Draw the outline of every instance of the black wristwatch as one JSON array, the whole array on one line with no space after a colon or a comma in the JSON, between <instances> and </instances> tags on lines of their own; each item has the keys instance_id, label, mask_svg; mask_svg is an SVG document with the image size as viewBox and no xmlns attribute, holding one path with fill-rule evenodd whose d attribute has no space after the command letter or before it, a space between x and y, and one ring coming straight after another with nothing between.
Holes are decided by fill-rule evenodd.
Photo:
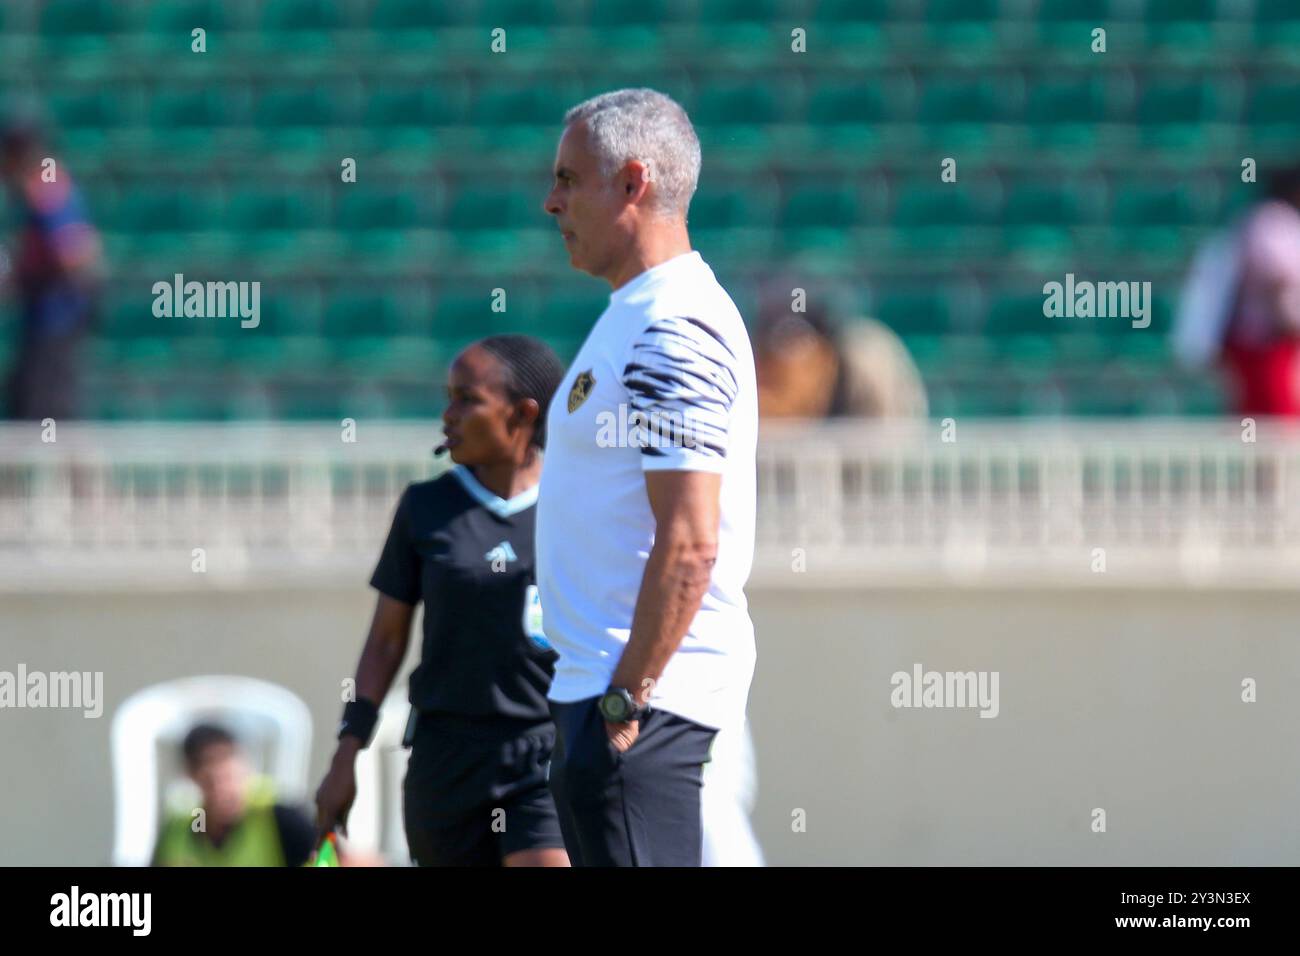
<instances>
[{"instance_id":1,"label":"black wristwatch","mask_svg":"<svg viewBox=\"0 0 1300 956\"><path fill-rule=\"evenodd\" d=\"M620 687L610 687L599 700L598 705L599 710L604 720L610 723L622 723L641 719L649 711L649 706L637 704L633 696L627 689Z\"/></svg>"}]
</instances>

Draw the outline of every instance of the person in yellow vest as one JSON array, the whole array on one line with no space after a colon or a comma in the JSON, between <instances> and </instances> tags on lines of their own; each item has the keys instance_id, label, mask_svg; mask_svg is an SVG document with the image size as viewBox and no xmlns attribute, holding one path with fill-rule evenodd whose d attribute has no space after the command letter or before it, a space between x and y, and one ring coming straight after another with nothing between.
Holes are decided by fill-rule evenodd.
<instances>
[{"instance_id":1,"label":"person in yellow vest","mask_svg":"<svg viewBox=\"0 0 1300 956\"><path fill-rule=\"evenodd\" d=\"M213 867L238 866L300 866L308 861L316 836L310 819L298 809L277 802L270 781L253 773L233 734L221 727L203 723L189 730L181 747L187 772L202 794L201 813L189 812L168 816L161 829L153 857L153 866L190 866Z\"/></svg>"}]
</instances>

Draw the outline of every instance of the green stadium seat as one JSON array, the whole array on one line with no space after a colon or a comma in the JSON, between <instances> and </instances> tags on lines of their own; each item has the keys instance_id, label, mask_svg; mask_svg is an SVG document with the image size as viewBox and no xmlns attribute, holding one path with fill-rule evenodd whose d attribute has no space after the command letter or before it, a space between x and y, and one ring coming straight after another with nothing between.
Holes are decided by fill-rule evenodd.
<instances>
[{"instance_id":1,"label":"green stadium seat","mask_svg":"<svg viewBox=\"0 0 1300 956\"><path fill-rule=\"evenodd\" d=\"M566 366L572 362L585 340L585 336L572 336L544 335L540 337L556 354Z\"/></svg>"},{"instance_id":2,"label":"green stadium seat","mask_svg":"<svg viewBox=\"0 0 1300 956\"><path fill-rule=\"evenodd\" d=\"M235 97L223 90L205 89L176 91L164 89L155 91L149 101L149 118L152 125L159 128L176 127L190 127L205 128L230 125L238 122L239 107Z\"/></svg>"},{"instance_id":3,"label":"green stadium seat","mask_svg":"<svg viewBox=\"0 0 1300 956\"><path fill-rule=\"evenodd\" d=\"M358 418L359 412L353 407L344 408L345 396L339 389L323 387L317 382L303 383L284 383L277 389L276 406L279 416L296 421L326 420L337 422L346 417Z\"/></svg>"},{"instance_id":4,"label":"green stadium seat","mask_svg":"<svg viewBox=\"0 0 1300 956\"><path fill-rule=\"evenodd\" d=\"M310 374L328 360L328 348L319 336L304 337L273 334L265 315L261 326L255 329L244 330L238 334L220 337L221 365L226 371L263 378Z\"/></svg>"},{"instance_id":5,"label":"green stadium seat","mask_svg":"<svg viewBox=\"0 0 1300 956\"><path fill-rule=\"evenodd\" d=\"M1233 38L1226 28L1234 24L1218 19L1219 10L1217 0L1147 0L1145 11L1147 43L1149 48L1162 49L1173 48L1181 54L1194 53L1203 49L1212 62L1222 62L1223 55L1228 52Z\"/></svg>"},{"instance_id":6,"label":"green stadium seat","mask_svg":"<svg viewBox=\"0 0 1300 956\"><path fill-rule=\"evenodd\" d=\"M1241 216L1255 201L1258 197L1257 184L1248 184L1242 183L1238 180L1230 184L1224 196L1217 214L1222 221L1229 222Z\"/></svg>"},{"instance_id":7,"label":"green stadium seat","mask_svg":"<svg viewBox=\"0 0 1300 956\"><path fill-rule=\"evenodd\" d=\"M1091 65L1089 58L1096 55L1091 53L1092 31L1100 26L1113 31L1119 22L1112 14L1108 0L1039 0L1036 45L1042 56L1057 60L1069 58L1080 65ZM1124 16L1125 12L1121 7L1117 15Z\"/></svg>"},{"instance_id":8,"label":"green stadium seat","mask_svg":"<svg viewBox=\"0 0 1300 956\"><path fill-rule=\"evenodd\" d=\"M1264 81L1255 86L1250 95L1246 119L1252 125L1283 125L1300 128L1300 84L1293 81Z\"/></svg>"},{"instance_id":9,"label":"green stadium seat","mask_svg":"<svg viewBox=\"0 0 1300 956\"><path fill-rule=\"evenodd\" d=\"M381 86L371 91L366 101L364 115L367 125L378 127L399 126L439 127L457 125L471 121L468 105L468 86L458 77L439 77L436 81L407 87Z\"/></svg>"},{"instance_id":10,"label":"green stadium seat","mask_svg":"<svg viewBox=\"0 0 1300 956\"><path fill-rule=\"evenodd\" d=\"M1218 13L1218 0L1146 0L1144 11L1145 18L1148 22L1191 21L1209 22L1216 20Z\"/></svg>"},{"instance_id":11,"label":"green stadium seat","mask_svg":"<svg viewBox=\"0 0 1300 956\"><path fill-rule=\"evenodd\" d=\"M538 333L547 336L560 336L585 337L609 303L608 295L598 291L590 292L557 292L547 295L541 300L538 317Z\"/></svg>"},{"instance_id":12,"label":"green stadium seat","mask_svg":"<svg viewBox=\"0 0 1300 956\"><path fill-rule=\"evenodd\" d=\"M468 341L492 334L531 333L535 331L535 321L539 304L530 282L513 282L501 287L504 291L504 311L493 311L493 287L488 280L458 278L436 293L431 313L430 333L443 343L463 338Z\"/></svg>"},{"instance_id":13,"label":"green stadium seat","mask_svg":"<svg viewBox=\"0 0 1300 956\"><path fill-rule=\"evenodd\" d=\"M614 27L633 26L658 27L666 23L680 20L684 13L680 0L639 0L635 3L594 3L589 7L588 21L593 28L600 30Z\"/></svg>"},{"instance_id":14,"label":"green stadium seat","mask_svg":"<svg viewBox=\"0 0 1300 956\"><path fill-rule=\"evenodd\" d=\"M544 193L540 189L534 194L502 187L469 186L461 188L452 198L444 221L444 227L453 231L468 230L509 229L524 226L543 228L549 224L542 207Z\"/></svg>"},{"instance_id":15,"label":"green stadium seat","mask_svg":"<svg viewBox=\"0 0 1300 956\"><path fill-rule=\"evenodd\" d=\"M992 47L996 40L999 15L999 0L929 0L926 6L927 27L931 42L943 47L957 46L967 48L968 53Z\"/></svg>"},{"instance_id":16,"label":"green stadium seat","mask_svg":"<svg viewBox=\"0 0 1300 956\"><path fill-rule=\"evenodd\" d=\"M159 336L143 337L119 341L116 367L116 371L128 373L134 381L141 383L151 380L156 382L170 377L171 370L175 368L175 339Z\"/></svg>"},{"instance_id":17,"label":"green stadium seat","mask_svg":"<svg viewBox=\"0 0 1300 956\"><path fill-rule=\"evenodd\" d=\"M155 416L160 420L174 422L212 420L256 420L269 418L270 408L265 399L265 390L253 385L246 385L241 388L228 387L218 390L206 388L196 391L179 391L163 386L154 393Z\"/></svg>"},{"instance_id":18,"label":"green stadium seat","mask_svg":"<svg viewBox=\"0 0 1300 956\"><path fill-rule=\"evenodd\" d=\"M1039 292L1030 294L1010 294L999 297L992 304L988 311L985 322L986 332L996 340L1002 337L1023 334L1034 334L1038 335L1064 332L1065 326L1057 324L1063 321L1045 316L1043 310L1045 296Z\"/></svg>"},{"instance_id":19,"label":"green stadium seat","mask_svg":"<svg viewBox=\"0 0 1300 956\"><path fill-rule=\"evenodd\" d=\"M1051 334L1050 319L1043 318L1036 332L1004 335L995 340L999 355L1020 376L1027 374L1038 376L1050 371L1057 362L1057 340L1055 335Z\"/></svg>"},{"instance_id":20,"label":"green stadium seat","mask_svg":"<svg viewBox=\"0 0 1300 956\"><path fill-rule=\"evenodd\" d=\"M952 330L952 315L950 303L946 294L926 291L892 292L882 297L876 311L876 318L900 335L941 334Z\"/></svg>"},{"instance_id":21,"label":"green stadium seat","mask_svg":"<svg viewBox=\"0 0 1300 956\"><path fill-rule=\"evenodd\" d=\"M305 337L309 338L320 335L322 328L322 301L318 293L277 287L264 287L260 305L260 323L257 330L266 336L285 337Z\"/></svg>"},{"instance_id":22,"label":"green stadium seat","mask_svg":"<svg viewBox=\"0 0 1300 956\"><path fill-rule=\"evenodd\" d=\"M432 2L428 0L376 0L369 22L376 29L383 31L416 30L431 31L445 27L472 23L480 7L472 0L463 0L453 3Z\"/></svg>"},{"instance_id":23,"label":"green stadium seat","mask_svg":"<svg viewBox=\"0 0 1300 956\"><path fill-rule=\"evenodd\" d=\"M950 369L968 369L977 371L984 368L993 360L995 353L990 337L982 334L949 334L935 337L938 344L938 359Z\"/></svg>"},{"instance_id":24,"label":"green stadium seat","mask_svg":"<svg viewBox=\"0 0 1300 956\"><path fill-rule=\"evenodd\" d=\"M1227 414L1229 407L1228 398L1222 381L1216 376L1205 376L1196 378L1189 382L1180 383L1179 392L1182 403L1182 413L1186 415L1201 416L1215 416Z\"/></svg>"},{"instance_id":25,"label":"green stadium seat","mask_svg":"<svg viewBox=\"0 0 1300 956\"><path fill-rule=\"evenodd\" d=\"M967 336L953 336L922 334L910 334L901 337L903 344L924 380L931 380L935 373L944 369L950 363L945 353L947 345L958 340L965 340Z\"/></svg>"},{"instance_id":26,"label":"green stadium seat","mask_svg":"<svg viewBox=\"0 0 1300 956\"><path fill-rule=\"evenodd\" d=\"M421 209L417 196L410 189L377 189L359 184L352 184L345 187L339 196L335 227L341 230L409 229L420 227L428 228L431 224L431 217Z\"/></svg>"},{"instance_id":27,"label":"green stadium seat","mask_svg":"<svg viewBox=\"0 0 1300 956\"><path fill-rule=\"evenodd\" d=\"M330 296L324 318L324 331L327 337L372 336L395 333L403 323L398 312L398 303L391 297L379 291L355 290L343 290Z\"/></svg>"},{"instance_id":28,"label":"green stadium seat","mask_svg":"<svg viewBox=\"0 0 1300 956\"><path fill-rule=\"evenodd\" d=\"M167 186L152 189L137 185L122 196L104 222L106 228L139 233L158 232L187 232L211 229L218 220L214 193L198 189Z\"/></svg>"},{"instance_id":29,"label":"green stadium seat","mask_svg":"<svg viewBox=\"0 0 1300 956\"><path fill-rule=\"evenodd\" d=\"M434 309L434 321L437 334L444 339L454 336L467 336L475 338L503 331L508 313L492 312L492 286L484 282L481 290L467 291L448 290L439 293ZM507 310L511 303L507 300Z\"/></svg>"},{"instance_id":30,"label":"green stadium seat","mask_svg":"<svg viewBox=\"0 0 1300 956\"><path fill-rule=\"evenodd\" d=\"M789 4L784 4L776 0L713 0L709 3L703 4L699 7L699 13L702 19L716 23L747 22L757 22L767 25L776 24L783 25L781 18L788 13Z\"/></svg>"},{"instance_id":31,"label":"green stadium seat","mask_svg":"<svg viewBox=\"0 0 1300 956\"><path fill-rule=\"evenodd\" d=\"M1164 226L1185 226L1194 224L1200 218L1195 198L1191 194L1193 187L1187 184L1160 185L1150 186L1129 184L1120 187L1115 199L1112 220L1114 224L1123 227Z\"/></svg>"},{"instance_id":32,"label":"green stadium seat","mask_svg":"<svg viewBox=\"0 0 1300 956\"><path fill-rule=\"evenodd\" d=\"M789 99L790 82L786 79L774 78L770 83L744 82L714 82L702 89L691 111L692 122L701 126L736 125L765 125L779 122L787 112L780 101Z\"/></svg>"},{"instance_id":33,"label":"green stadium seat","mask_svg":"<svg viewBox=\"0 0 1300 956\"><path fill-rule=\"evenodd\" d=\"M976 22L996 21L1000 15L1000 0L927 0L925 7L925 17L932 23L952 23L961 21Z\"/></svg>"},{"instance_id":34,"label":"green stadium seat","mask_svg":"<svg viewBox=\"0 0 1300 956\"><path fill-rule=\"evenodd\" d=\"M852 81L840 81L830 84L819 84L810 95L807 116L808 123L815 125L838 124L872 124L886 121L891 118L891 105L886 100L883 84L869 79Z\"/></svg>"},{"instance_id":35,"label":"green stadium seat","mask_svg":"<svg viewBox=\"0 0 1300 956\"><path fill-rule=\"evenodd\" d=\"M344 25L340 4L331 0L278 0L263 5L260 25L263 30L276 31L327 31L336 29Z\"/></svg>"},{"instance_id":36,"label":"green stadium seat","mask_svg":"<svg viewBox=\"0 0 1300 956\"><path fill-rule=\"evenodd\" d=\"M500 27L507 29L518 26L551 28L572 18L575 4L567 4L559 0L482 0L477 17L477 22L493 28Z\"/></svg>"},{"instance_id":37,"label":"green stadium seat","mask_svg":"<svg viewBox=\"0 0 1300 956\"><path fill-rule=\"evenodd\" d=\"M1279 49L1289 52L1300 44L1300 6L1292 0L1256 0L1254 5L1255 19L1255 40L1262 47Z\"/></svg>"},{"instance_id":38,"label":"green stadium seat","mask_svg":"<svg viewBox=\"0 0 1300 956\"><path fill-rule=\"evenodd\" d=\"M955 78L943 76L933 77L925 84L920 101L919 117L922 122L949 124L954 123L986 124L1012 121L1016 118L1014 94L1007 81L982 75Z\"/></svg>"},{"instance_id":39,"label":"green stadium seat","mask_svg":"<svg viewBox=\"0 0 1300 956\"><path fill-rule=\"evenodd\" d=\"M322 195L323 188L281 186L277 187L254 187L240 190L232 196L226 208L226 227L234 232L272 230L296 230L322 228L328 220Z\"/></svg>"},{"instance_id":40,"label":"green stadium seat","mask_svg":"<svg viewBox=\"0 0 1300 956\"><path fill-rule=\"evenodd\" d=\"M122 29L125 16L123 5L113 0L49 0L43 6L40 13L40 25L42 32L48 35L100 35L117 33Z\"/></svg>"},{"instance_id":41,"label":"green stadium seat","mask_svg":"<svg viewBox=\"0 0 1300 956\"><path fill-rule=\"evenodd\" d=\"M446 403L431 382L423 382L415 385L398 384L389 386L385 391L392 416L399 419L431 421L439 417L442 409Z\"/></svg>"},{"instance_id":42,"label":"green stadium seat","mask_svg":"<svg viewBox=\"0 0 1300 956\"><path fill-rule=\"evenodd\" d=\"M443 363L443 351L439 343L423 338L369 335L339 342L336 359L348 374L381 381L393 377L411 377L429 382Z\"/></svg>"},{"instance_id":43,"label":"green stadium seat","mask_svg":"<svg viewBox=\"0 0 1300 956\"><path fill-rule=\"evenodd\" d=\"M1087 75L1065 80L1037 78L1029 86L1026 119L1031 124L1055 124L1068 123L1093 124L1106 122L1108 118L1107 95L1104 80L1100 77Z\"/></svg>"},{"instance_id":44,"label":"green stadium seat","mask_svg":"<svg viewBox=\"0 0 1300 956\"><path fill-rule=\"evenodd\" d=\"M178 33L188 37L192 29L202 28L210 33L240 26L237 19L239 6L217 0L171 0L165 3L149 4L145 17L146 28L153 33Z\"/></svg>"},{"instance_id":45,"label":"green stadium seat","mask_svg":"<svg viewBox=\"0 0 1300 956\"><path fill-rule=\"evenodd\" d=\"M853 186L801 185L793 188L788 194L782 206L780 220L782 228L850 228L860 224L861 212L861 201L857 190Z\"/></svg>"},{"instance_id":46,"label":"green stadium seat","mask_svg":"<svg viewBox=\"0 0 1300 956\"><path fill-rule=\"evenodd\" d=\"M1111 20L1109 0L1039 0L1038 13L1040 21L1053 22L1090 22L1099 25Z\"/></svg>"},{"instance_id":47,"label":"green stadium seat","mask_svg":"<svg viewBox=\"0 0 1300 956\"><path fill-rule=\"evenodd\" d=\"M745 184L726 187L700 187L692 199L688 214L688 223L693 228L708 229L771 228L774 210L769 187L764 184Z\"/></svg>"},{"instance_id":48,"label":"green stadium seat","mask_svg":"<svg viewBox=\"0 0 1300 956\"><path fill-rule=\"evenodd\" d=\"M941 183L934 180L918 183L906 183L900 187L892 218L894 224L903 228L934 226L957 226L978 225L982 219L981 206L971 195L980 187L966 183Z\"/></svg>"},{"instance_id":49,"label":"green stadium seat","mask_svg":"<svg viewBox=\"0 0 1300 956\"><path fill-rule=\"evenodd\" d=\"M124 123L124 103L120 92L103 90L80 90L76 92L61 92L52 94L49 98L49 107L58 125L62 127L105 129L118 127Z\"/></svg>"},{"instance_id":50,"label":"green stadium seat","mask_svg":"<svg viewBox=\"0 0 1300 956\"><path fill-rule=\"evenodd\" d=\"M1104 199L1104 190L1097 185L1069 183L1020 183L1012 186L1002 212L1002 223L1007 226L1042 225L1071 226L1096 219Z\"/></svg>"},{"instance_id":51,"label":"green stadium seat","mask_svg":"<svg viewBox=\"0 0 1300 956\"><path fill-rule=\"evenodd\" d=\"M527 84L495 80L484 84L475 97L473 112L477 122L488 126L499 125L544 125L553 128L557 135L566 105L576 100L550 84Z\"/></svg>"},{"instance_id":52,"label":"green stadium seat","mask_svg":"<svg viewBox=\"0 0 1300 956\"><path fill-rule=\"evenodd\" d=\"M1107 339L1094 333L1083 332L1077 333L1058 333L1054 338L1056 348L1058 365L1069 368L1098 363L1104 359L1107 353Z\"/></svg>"},{"instance_id":53,"label":"green stadium seat","mask_svg":"<svg viewBox=\"0 0 1300 956\"><path fill-rule=\"evenodd\" d=\"M153 315L153 296L128 296L118 293L110 296L102 309L103 334L108 338L118 339L163 337L163 333L170 321Z\"/></svg>"},{"instance_id":54,"label":"green stadium seat","mask_svg":"<svg viewBox=\"0 0 1300 956\"><path fill-rule=\"evenodd\" d=\"M892 19L894 15L892 0L816 0L813 15L816 20L834 24L853 22L883 23Z\"/></svg>"},{"instance_id":55,"label":"green stadium seat","mask_svg":"<svg viewBox=\"0 0 1300 956\"><path fill-rule=\"evenodd\" d=\"M337 90L313 89L284 89L273 87L262 90L254 105L254 121L259 126L272 129L299 127L326 127L340 124L349 120L347 98Z\"/></svg>"},{"instance_id":56,"label":"green stadium seat","mask_svg":"<svg viewBox=\"0 0 1300 956\"><path fill-rule=\"evenodd\" d=\"M1169 295L1161 292L1156 288L1153 290L1150 315L1151 321L1149 328L1143 330L1146 334L1146 340L1154 345L1158 342L1158 349L1163 354L1168 346L1168 336L1172 331L1176 300Z\"/></svg>"},{"instance_id":57,"label":"green stadium seat","mask_svg":"<svg viewBox=\"0 0 1300 956\"><path fill-rule=\"evenodd\" d=\"M1300 8L1291 0L1255 0L1254 7L1254 15L1258 24L1262 27L1285 23L1300 24Z\"/></svg>"},{"instance_id":58,"label":"green stadium seat","mask_svg":"<svg viewBox=\"0 0 1300 956\"><path fill-rule=\"evenodd\" d=\"M1175 123L1196 124L1218 121L1224 118L1223 113L1225 105L1218 87L1213 81L1187 82L1162 82L1150 83L1142 93L1137 112L1138 121L1145 125L1154 125Z\"/></svg>"}]
</instances>

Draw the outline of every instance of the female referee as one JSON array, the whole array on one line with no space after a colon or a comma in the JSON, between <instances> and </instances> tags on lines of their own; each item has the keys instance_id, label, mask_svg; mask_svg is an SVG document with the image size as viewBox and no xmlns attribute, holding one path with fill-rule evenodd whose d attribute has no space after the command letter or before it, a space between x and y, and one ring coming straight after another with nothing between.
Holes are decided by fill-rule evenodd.
<instances>
[{"instance_id":1,"label":"female referee","mask_svg":"<svg viewBox=\"0 0 1300 956\"><path fill-rule=\"evenodd\" d=\"M499 335L480 340L462 351L450 368L442 450L449 451L455 467L437 479L409 485L403 494L371 584L380 594L356 674L356 700L346 704L333 763L316 793L317 821L322 833L345 823L356 794L355 756L369 742L383 701L405 656L416 603L424 601L423 652L409 682L415 732L403 791L405 828L412 859L420 866L569 866L546 774L556 734L546 700L556 658L542 634L534 571L534 517L548 405L566 370L548 346L526 335Z\"/></svg>"}]
</instances>

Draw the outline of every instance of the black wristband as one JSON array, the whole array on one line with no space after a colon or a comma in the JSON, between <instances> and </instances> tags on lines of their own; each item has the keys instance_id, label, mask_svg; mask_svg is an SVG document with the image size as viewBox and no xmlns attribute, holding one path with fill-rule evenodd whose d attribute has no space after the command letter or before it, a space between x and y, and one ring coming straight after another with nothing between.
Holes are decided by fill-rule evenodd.
<instances>
[{"instance_id":1,"label":"black wristband","mask_svg":"<svg viewBox=\"0 0 1300 956\"><path fill-rule=\"evenodd\" d=\"M337 733L340 740L345 736L349 735L359 738L363 749L368 746L379 718L379 711L375 704L365 698L348 702L345 706L343 716Z\"/></svg>"}]
</instances>

